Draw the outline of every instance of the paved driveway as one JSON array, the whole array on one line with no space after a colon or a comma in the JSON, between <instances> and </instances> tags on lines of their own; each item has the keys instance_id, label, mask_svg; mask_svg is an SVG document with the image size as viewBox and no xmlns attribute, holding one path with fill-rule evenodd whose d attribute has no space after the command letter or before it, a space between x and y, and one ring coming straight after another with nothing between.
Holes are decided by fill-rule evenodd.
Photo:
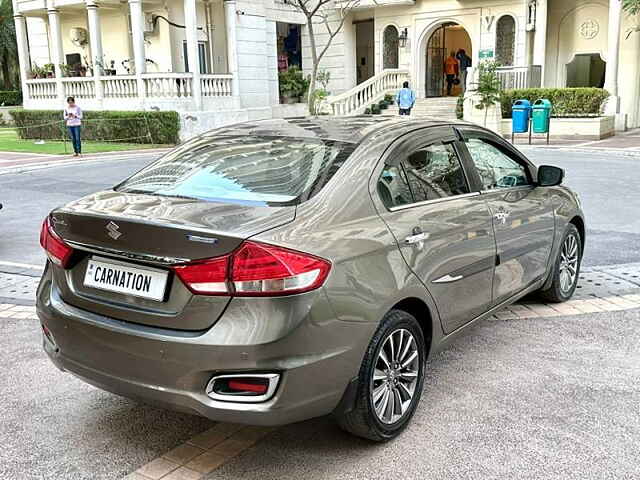
<instances>
[{"instance_id":1,"label":"paved driveway","mask_svg":"<svg viewBox=\"0 0 640 480\"><path fill-rule=\"evenodd\" d=\"M283 428L207 477L211 479L369 479L596 479L640 479L640 311L544 319L485 322L432 361L421 403L409 429L398 440L382 445L374 445L345 435L327 419L319 419Z\"/></svg>"}]
</instances>

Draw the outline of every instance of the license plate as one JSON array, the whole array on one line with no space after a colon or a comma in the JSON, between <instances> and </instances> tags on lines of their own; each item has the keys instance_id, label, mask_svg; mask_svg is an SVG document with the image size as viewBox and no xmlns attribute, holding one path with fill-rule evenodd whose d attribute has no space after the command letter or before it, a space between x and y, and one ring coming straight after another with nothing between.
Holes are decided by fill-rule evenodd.
<instances>
[{"instance_id":1,"label":"license plate","mask_svg":"<svg viewBox=\"0 0 640 480\"><path fill-rule=\"evenodd\" d=\"M128 266L93 259L89 259L83 285L93 288L159 301L163 301L167 282L168 272L160 270Z\"/></svg>"}]
</instances>

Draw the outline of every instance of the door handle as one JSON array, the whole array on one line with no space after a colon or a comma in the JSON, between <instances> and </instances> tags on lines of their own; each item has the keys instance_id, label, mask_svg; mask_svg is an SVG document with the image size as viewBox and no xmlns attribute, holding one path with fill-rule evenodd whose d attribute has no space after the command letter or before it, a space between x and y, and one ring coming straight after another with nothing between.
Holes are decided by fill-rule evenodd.
<instances>
[{"instance_id":1,"label":"door handle","mask_svg":"<svg viewBox=\"0 0 640 480\"><path fill-rule=\"evenodd\" d=\"M450 276L449 274L432 281L432 283L450 283L455 282L464 278L463 275Z\"/></svg>"},{"instance_id":2,"label":"door handle","mask_svg":"<svg viewBox=\"0 0 640 480\"><path fill-rule=\"evenodd\" d=\"M408 245L417 243L421 242L425 240L429 237L429 233L417 233L419 234L415 234L408 236L404 239L404 243Z\"/></svg>"}]
</instances>

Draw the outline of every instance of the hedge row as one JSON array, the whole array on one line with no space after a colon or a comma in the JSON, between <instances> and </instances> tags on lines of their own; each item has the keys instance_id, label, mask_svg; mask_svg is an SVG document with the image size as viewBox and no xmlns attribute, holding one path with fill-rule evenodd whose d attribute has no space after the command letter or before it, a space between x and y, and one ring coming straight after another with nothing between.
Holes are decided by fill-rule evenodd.
<instances>
[{"instance_id":1,"label":"hedge row","mask_svg":"<svg viewBox=\"0 0 640 480\"><path fill-rule=\"evenodd\" d=\"M82 140L109 141L120 141L126 143L166 144L175 144L179 142L179 135L180 125L178 113L173 111L84 111L82 123ZM62 116L62 111L42 110L11 110L10 113L14 119L20 138L27 139L40 139L59 140L68 136Z\"/></svg>"},{"instance_id":2,"label":"hedge row","mask_svg":"<svg viewBox=\"0 0 640 480\"><path fill-rule=\"evenodd\" d=\"M553 104L552 117L569 117L596 116L602 114L603 106L609 95L608 91L598 88L532 88L530 89L522 89L506 90L502 92L502 98L501 105L503 118L511 118L512 112L512 106L515 101L521 99L527 99L532 103L536 100L542 98L547 99Z\"/></svg>"},{"instance_id":3,"label":"hedge row","mask_svg":"<svg viewBox=\"0 0 640 480\"><path fill-rule=\"evenodd\" d=\"M22 93L19 91L0 91L0 106L17 106L22 105Z\"/></svg>"}]
</instances>

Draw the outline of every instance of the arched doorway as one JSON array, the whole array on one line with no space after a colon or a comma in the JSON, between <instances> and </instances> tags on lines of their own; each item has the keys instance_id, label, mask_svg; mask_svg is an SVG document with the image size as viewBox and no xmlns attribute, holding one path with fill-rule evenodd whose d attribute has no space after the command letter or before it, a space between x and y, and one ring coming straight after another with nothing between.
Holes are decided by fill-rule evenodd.
<instances>
[{"instance_id":1,"label":"arched doorway","mask_svg":"<svg viewBox=\"0 0 640 480\"><path fill-rule=\"evenodd\" d=\"M383 69L397 69L399 65L399 34L397 28L392 25L388 25L383 32Z\"/></svg>"},{"instance_id":2,"label":"arched doorway","mask_svg":"<svg viewBox=\"0 0 640 480\"><path fill-rule=\"evenodd\" d=\"M516 26L514 18L510 15L503 15L498 21L496 27L496 60L500 65L507 66L514 66Z\"/></svg>"},{"instance_id":3,"label":"arched doorway","mask_svg":"<svg viewBox=\"0 0 640 480\"><path fill-rule=\"evenodd\" d=\"M468 57L472 57L472 45L470 37L466 30L462 25L453 22L449 22L438 26L428 38L426 43L425 56L425 97L440 97L446 95L446 90L445 61L452 51L456 53L463 49ZM459 95L462 91L462 85L455 85L452 91L452 95Z\"/></svg>"}]
</instances>

